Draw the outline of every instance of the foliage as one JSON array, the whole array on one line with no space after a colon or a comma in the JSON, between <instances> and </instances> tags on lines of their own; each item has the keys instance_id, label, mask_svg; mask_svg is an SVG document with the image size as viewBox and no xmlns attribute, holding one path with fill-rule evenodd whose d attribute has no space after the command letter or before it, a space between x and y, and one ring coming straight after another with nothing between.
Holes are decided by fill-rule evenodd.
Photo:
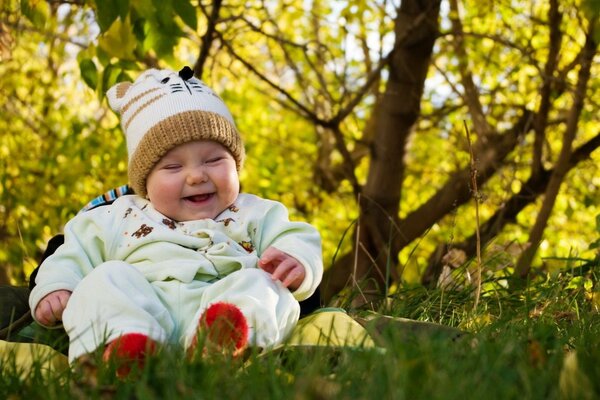
<instances>
[{"instance_id":1,"label":"foliage","mask_svg":"<svg viewBox=\"0 0 600 400\"><path fill-rule=\"evenodd\" d=\"M102 110L98 101L78 77L77 66L70 55L82 44L78 41L87 35L82 14L66 13L61 20L46 18L43 32L27 29L26 34L16 36L14 27L8 31L14 41L9 57L1 62L2 87L0 128L1 132L0 189L0 236L3 244L0 250L0 265L17 282L25 281L47 240L85 203L110 187L121 183L124 178L126 156L121 135L116 129L116 118ZM20 26L19 16L2 10L7 23ZM78 26L78 35L69 37L69 31Z\"/></svg>"},{"instance_id":2,"label":"foliage","mask_svg":"<svg viewBox=\"0 0 600 400\"><path fill-rule=\"evenodd\" d=\"M134 77L139 70L149 67L179 68L186 64L220 93L232 110L247 146L248 158L242 177L244 190L285 202L295 218L308 220L322 231L326 264L342 263L344 285L355 266L353 257L362 250L353 233L364 210L357 197L370 180L371 155L388 84L395 71L390 68L390 56L397 46L399 3L379 0L324 2L233 1L193 2L182 0L82 0L77 2L13 0L3 2L0 23L1 53L0 186L0 267L14 284L24 282L49 237L89 199L126 181L126 154L115 116L108 111L103 99L106 89L117 81ZM379 188L380 192L401 198L394 205L398 211L386 216L396 224L381 226L385 243L394 251L384 260L395 285L421 280L439 246L465 248L466 261L473 257L466 245L475 232L473 201L468 196L468 179L453 181L470 163L463 123L472 124L479 143L509 137L525 109L540 116L545 82L552 82L540 160L535 158L536 141L529 122L504 157L491 160L487 169L489 147L476 155L482 181L480 207L483 222L497 215L523 190L529 193L533 165L541 164L542 171L552 171L562 146L567 117L572 107L585 37L597 16L593 0L559 2L561 40L555 68L547 78L553 22L549 20L550 5L544 1L478 4L467 0L440 4L440 24L420 104L420 114L402 146L403 169L385 171L402 177L400 188ZM595 249L587 249L595 229L591 215L598 215L598 151L577 158L560 188L535 264L551 271L566 255L592 259ZM543 191L538 190L516 215L502 219L484 244L484 265L494 272L500 256L509 273L530 237L529 231L539 213ZM577 149L598 138L598 64L594 62L573 146ZM434 196L441 194L449 209L437 214ZM480 123L475 100L479 103L486 124ZM468 92L470 78L476 92Z\"/></svg>"}]
</instances>

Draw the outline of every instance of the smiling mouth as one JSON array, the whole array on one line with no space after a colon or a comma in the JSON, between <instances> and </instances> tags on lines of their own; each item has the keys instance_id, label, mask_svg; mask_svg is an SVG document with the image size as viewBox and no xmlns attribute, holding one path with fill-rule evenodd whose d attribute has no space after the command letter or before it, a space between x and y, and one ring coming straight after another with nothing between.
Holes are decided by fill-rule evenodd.
<instances>
[{"instance_id":1,"label":"smiling mouth","mask_svg":"<svg viewBox=\"0 0 600 400\"><path fill-rule=\"evenodd\" d=\"M214 194L213 193L209 193L207 194L202 194L184 197L184 200L196 204L205 202L211 198Z\"/></svg>"}]
</instances>

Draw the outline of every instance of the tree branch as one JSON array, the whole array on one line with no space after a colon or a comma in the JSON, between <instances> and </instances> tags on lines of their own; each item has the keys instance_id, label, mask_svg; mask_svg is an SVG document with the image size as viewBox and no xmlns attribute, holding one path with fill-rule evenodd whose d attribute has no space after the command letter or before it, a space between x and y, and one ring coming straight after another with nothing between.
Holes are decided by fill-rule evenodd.
<instances>
[{"instance_id":1,"label":"tree branch","mask_svg":"<svg viewBox=\"0 0 600 400\"><path fill-rule=\"evenodd\" d=\"M458 4L458 0L450 0L450 19L452 23L452 31L454 35L455 50L460 67L462 82L465 92L463 97L469 110L470 115L472 119L474 127L480 141L484 141L487 136L493 133L493 129L486 120L481 103L479 99L479 91L474 83L468 62L467 54L464 43L464 35L462 23L459 15Z\"/></svg>"},{"instance_id":2,"label":"tree branch","mask_svg":"<svg viewBox=\"0 0 600 400\"><path fill-rule=\"evenodd\" d=\"M219 19L219 16L222 4L222 0L214 0L210 14L207 13L205 8L201 1L199 2L199 6L207 19L207 29L201 40L200 52L193 69L194 71L194 75L200 79L202 78L205 63L208 58L212 44L215 38L216 29L216 25Z\"/></svg>"},{"instance_id":3,"label":"tree branch","mask_svg":"<svg viewBox=\"0 0 600 400\"><path fill-rule=\"evenodd\" d=\"M534 120L534 133L533 156L531 170L531 175L535 177L541 172L542 166L542 153L549 113L551 105L551 95L554 85L554 81L553 77L557 67L558 63L562 34L560 30L560 24L562 17L558 9L558 0L550 0L549 18L550 36L549 52L542 76L543 82L540 94L540 104L539 109Z\"/></svg>"},{"instance_id":4,"label":"tree branch","mask_svg":"<svg viewBox=\"0 0 600 400\"><path fill-rule=\"evenodd\" d=\"M470 172L468 166L454 173L442 187L427 201L421 206L409 214L399 224L402 230L402 235L398 237L397 247L401 248L420 236L437 221L459 206L466 203L471 198L469 184ZM482 144L480 140L474 144L474 151L475 157L478 161L478 171L477 182L480 187L495 173L502 164L502 162L517 145L521 136L530 129L532 114L526 110L509 132L489 136L487 144Z\"/></svg>"},{"instance_id":5,"label":"tree branch","mask_svg":"<svg viewBox=\"0 0 600 400\"><path fill-rule=\"evenodd\" d=\"M515 275L521 278L526 278L530 272L532 262L540 243L549 218L551 214L563 180L568 170L572 145L575 138L580 117L585 101L586 91L591 74L591 65L596 52L597 44L594 39L594 23L592 21L590 29L586 36L586 41L582 51L581 64L574 96L573 104L570 110L563 138L562 148L544 195L544 199L534 225L530 231L529 240L530 246L526 248L519 258L515 268Z\"/></svg>"},{"instance_id":6,"label":"tree branch","mask_svg":"<svg viewBox=\"0 0 600 400\"><path fill-rule=\"evenodd\" d=\"M535 177L531 176L522 186L519 192L515 194L496 210L493 216L480 226L480 234L481 246L484 247L498 235L508 224L515 223L518 215L522 210L537 199L547 188L550 178L554 170L543 170ZM431 287L435 286L443 267L441 259L449 250L448 245L442 244L431 254L427 268L422 277L422 284ZM576 149L571 155L568 165L569 170L573 169L581 162L590 158L592 152L600 147L600 132L590 140ZM474 257L478 237L474 234L460 243L452 244L452 248L463 250L468 258Z\"/></svg>"}]
</instances>

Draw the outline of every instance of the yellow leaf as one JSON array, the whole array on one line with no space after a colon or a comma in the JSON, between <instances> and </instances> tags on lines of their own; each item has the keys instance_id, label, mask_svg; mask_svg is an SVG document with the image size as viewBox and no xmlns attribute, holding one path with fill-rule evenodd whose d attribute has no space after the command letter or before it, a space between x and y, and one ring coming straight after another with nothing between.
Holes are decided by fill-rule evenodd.
<instances>
[{"instance_id":1,"label":"yellow leaf","mask_svg":"<svg viewBox=\"0 0 600 400\"><path fill-rule=\"evenodd\" d=\"M1 357L0 361L3 365L3 369L9 366L19 372L24 379L34 368L38 368L45 376L64 376L64 372L68 369L67 357L48 346L40 344L28 343L13 343L0 340L0 353Z\"/></svg>"},{"instance_id":2,"label":"yellow leaf","mask_svg":"<svg viewBox=\"0 0 600 400\"><path fill-rule=\"evenodd\" d=\"M123 22L120 18L117 18L106 32L100 36L98 43L100 48L110 55L123 60L135 60L134 53L137 42L132 30L132 27L128 16Z\"/></svg>"},{"instance_id":3,"label":"yellow leaf","mask_svg":"<svg viewBox=\"0 0 600 400\"><path fill-rule=\"evenodd\" d=\"M316 345L337 346L345 346L371 348L376 345L366 330L360 324L343 312L337 311L322 311L313 314L302 319L295 328L291 336L285 344L289 346Z\"/></svg>"}]
</instances>

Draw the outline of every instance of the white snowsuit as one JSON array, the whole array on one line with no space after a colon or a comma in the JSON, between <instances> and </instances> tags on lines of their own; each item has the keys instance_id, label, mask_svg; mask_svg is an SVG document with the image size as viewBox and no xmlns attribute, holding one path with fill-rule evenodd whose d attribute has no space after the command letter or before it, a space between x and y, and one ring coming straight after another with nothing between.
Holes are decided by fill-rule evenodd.
<instances>
[{"instance_id":1,"label":"white snowsuit","mask_svg":"<svg viewBox=\"0 0 600 400\"><path fill-rule=\"evenodd\" d=\"M155 210L150 202L138 196L122 196L111 205L101 207L79 214L65 225L65 242L40 267L30 298L32 312L43 297L54 291L63 289L73 291L63 315L63 324L70 338L69 357L71 361L126 333L144 333L157 342L178 343L186 349L195 334L200 316L210 304L221 301L236 304L248 319L250 344L267 348L282 342L294 327L299 317L299 301L308 298L316 289L322 277L323 268L319 233L310 224L289 221L286 208L280 203L241 193L234 204L214 219L183 222L175 222ZM292 293L279 282L273 281L270 275L257 267L258 258L270 245L298 259L305 267L306 277L300 287Z\"/></svg>"}]
</instances>

